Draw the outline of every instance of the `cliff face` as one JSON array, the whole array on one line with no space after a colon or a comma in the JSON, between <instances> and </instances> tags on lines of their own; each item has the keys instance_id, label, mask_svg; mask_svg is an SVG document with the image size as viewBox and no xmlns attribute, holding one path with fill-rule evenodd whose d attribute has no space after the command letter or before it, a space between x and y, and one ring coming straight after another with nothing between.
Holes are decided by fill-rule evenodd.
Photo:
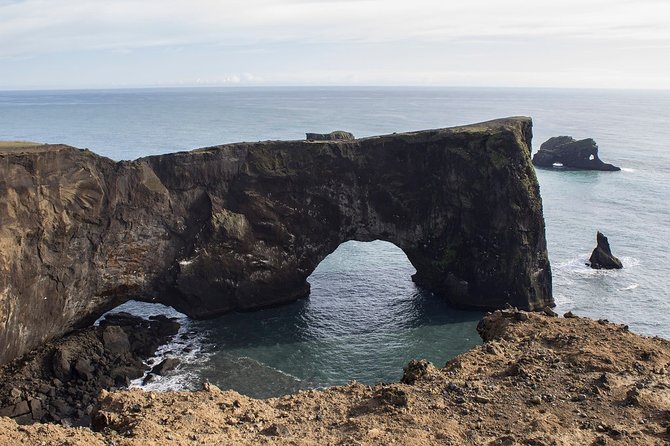
<instances>
[{"instance_id":1,"label":"cliff face","mask_svg":"<svg viewBox=\"0 0 670 446\"><path fill-rule=\"evenodd\" d=\"M60 145L0 151L0 346L0 363L9 360L46 339L92 321L103 312L131 298L167 303L193 317L211 317L236 309L246 310L302 298L309 293L308 277L320 261L346 240L387 240L402 248L416 269L415 282L443 295L455 305L494 309L507 303L530 310L553 304L539 188L530 159L531 120L527 118L513 118L462 127L374 137L350 141L278 141L233 144L118 163L75 148Z\"/></svg>"}]
</instances>

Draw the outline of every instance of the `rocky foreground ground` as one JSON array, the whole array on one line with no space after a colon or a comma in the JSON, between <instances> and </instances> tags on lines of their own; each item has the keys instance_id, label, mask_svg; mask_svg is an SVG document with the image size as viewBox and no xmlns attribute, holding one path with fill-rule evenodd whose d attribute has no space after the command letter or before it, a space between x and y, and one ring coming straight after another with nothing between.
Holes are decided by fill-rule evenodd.
<instances>
[{"instance_id":1,"label":"rocky foreground ground","mask_svg":"<svg viewBox=\"0 0 670 446\"><path fill-rule=\"evenodd\" d=\"M20 426L10 419L0 418L0 443L10 445L245 445L390 445L670 445L670 343L664 339L643 337L629 332L626 326L576 317L560 318L509 310L489 314L480 324L479 331L485 343L450 361L440 370L423 361L412 362L405 371L402 383L371 386L356 384L265 400L256 400L206 384L202 391L157 393L132 390L100 393L99 407L92 412L92 428L75 428L52 424Z\"/></svg>"}]
</instances>

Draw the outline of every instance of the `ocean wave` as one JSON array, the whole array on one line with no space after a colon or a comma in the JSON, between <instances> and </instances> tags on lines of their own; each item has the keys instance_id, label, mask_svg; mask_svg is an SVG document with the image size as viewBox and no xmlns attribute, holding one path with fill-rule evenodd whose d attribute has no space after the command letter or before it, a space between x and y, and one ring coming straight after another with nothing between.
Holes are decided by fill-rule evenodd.
<instances>
[{"instance_id":1,"label":"ocean wave","mask_svg":"<svg viewBox=\"0 0 670 446\"><path fill-rule=\"evenodd\" d=\"M623 172L632 173L637 172L637 169L622 167L621 169Z\"/></svg>"},{"instance_id":2,"label":"ocean wave","mask_svg":"<svg viewBox=\"0 0 670 446\"><path fill-rule=\"evenodd\" d=\"M635 283L628 286L621 288L617 289L617 291L624 291L633 290L639 287L639 283Z\"/></svg>"}]
</instances>

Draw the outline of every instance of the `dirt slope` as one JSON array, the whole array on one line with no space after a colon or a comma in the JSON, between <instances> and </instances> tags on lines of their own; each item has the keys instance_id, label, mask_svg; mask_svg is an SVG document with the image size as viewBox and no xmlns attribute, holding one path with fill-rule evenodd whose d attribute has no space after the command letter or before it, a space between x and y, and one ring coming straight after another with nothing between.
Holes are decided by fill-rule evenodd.
<instances>
[{"instance_id":1,"label":"dirt slope","mask_svg":"<svg viewBox=\"0 0 670 446\"><path fill-rule=\"evenodd\" d=\"M271 400L255 400L206 384L200 392L159 393L134 390L101 394L101 409L94 415L94 425L98 432L51 425L18 426L8 419L0 419L0 443L10 445L246 445L626 445L670 445L670 381L669 376L670 342L657 338L648 338L630 333L625 326L579 318L557 318L511 310L496 312L484 319L479 328L485 343L456 358L439 370L424 361L413 362L406 370L403 384L368 386L354 383L321 391L309 391Z\"/></svg>"}]
</instances>

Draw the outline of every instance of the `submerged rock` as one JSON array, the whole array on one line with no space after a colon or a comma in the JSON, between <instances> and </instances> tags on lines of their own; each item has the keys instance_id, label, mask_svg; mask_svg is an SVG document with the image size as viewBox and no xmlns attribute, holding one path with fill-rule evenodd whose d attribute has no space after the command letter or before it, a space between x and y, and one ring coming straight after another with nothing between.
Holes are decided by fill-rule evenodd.
<instances>
[{"instance_id":1,"label":"submerged rock","mask_svg":"<svg viewBox=\"0 0 670 446\"><path fill-rule=\"evenodd\" d=\"M621 170L619 167L606 163L599 159L598 154L598 147L596 143L593 139L584 139L578 141L569 136L559 136L551 138L542 144L539 151L534 155L532 161L535 166L552 168L553 167L559 167L588 170L613 171L617 171Z\"/></svg>"},{"instance_id":2,"label":"submerged rock","mask_svg":"<svg viewBox=\"0 0 670 446\"><path fill-rule=\"evenodd\" d=\"M273 141L231 144L116 163L91 152L62 145L46 145L28 150L0 150L0 308L10 309L0 313L0 364L43 342L95 321L105 311L136 297L169 305L194 318L210 318L235 310L251 310L307 297L311 286L306 280L322 260L346 240L388 240L402 249L416 269L414 281L458 306L487 309L499 308L508 303L522 309L539 310L553 303L539 185L530 161L531 119L519 117L460 127L348 140L308 141ZM109 332L107 341L121 352L127 348L126 340ZM121 325L133 319L123 315L116 318ZM135 341L130 333L127 340L132 349Z\"/></svg>"},{"instance_id":3,"label":"submerged rock","mask_svg":"<svg viewBox=\"0 0 670 446\"><path fill-rule=\"evenodd\" d=\"M613 256L610 247L607 237L598 231L597 234L597 246L593 251L587 265L594 269L619 269L623 268L623 264L617 257Z\"/></svg>"}]
</instances>

